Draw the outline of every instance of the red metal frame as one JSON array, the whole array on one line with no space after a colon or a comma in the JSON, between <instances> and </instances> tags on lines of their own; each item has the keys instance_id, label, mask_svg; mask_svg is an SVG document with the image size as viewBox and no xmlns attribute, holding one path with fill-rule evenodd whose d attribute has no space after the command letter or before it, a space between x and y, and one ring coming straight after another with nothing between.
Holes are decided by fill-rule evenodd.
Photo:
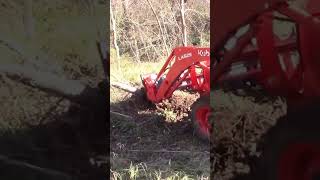
<instances>
[{"instance_id":1,"label":"red metal frame","mask_svg":"<svg viewBox=\"0 0 320 180\"><path fill-rule=\"evenodd\" d=\"M249 17L236 17L239 19L248 19L240 25L250 25L250 29L243 35L239 38L235 47L228 51L222 51L224 45L228 38L220 38L225 40L213 47L216 53L223 58L222 62L214 64L218 56L215 56L212 64L214 71L211 71L211 84L214 86L227 79L241 80L247 78L254 78L268 90L272 94L286 97L290 105L295 106L307 103L315 97L320 97L320 71L317 70L320 68L319 58L320 60L320 54L318 48L318 42L320 42L320 23L315 22L315 16L306 16L302 13L292 8L286 3L278 3L268 8L264 9L261 13L255 14ZM275 11L287 16L289 20L295 23L298 33L297 37L291 37L286 40L280 40L274 34L272 29L273 25L273 21L276 17L272 16ZM245 72L236 76L230 77L228 73L231 66L241 61L245 63L251 61L254 65ZM298 67L294 67L292 57L288 56L294 51L298 52L300 56ZM229 38L236 32L220 28L220 31L225 30L225 32L232 32L231 34L225 33ZM320 12L320 3L315 1L308 1L313 4L318 3L318 12ZM255 47L251 42L254 37L258 41ZM284 58L282 60L285 68L284 70L279 58L280 55ZM313 15L319 15L313 6ZM259 63L260 67L255 66ZM219 17L223 17L221 14Z\"/></svg>"},{"instance_id":2,"label":"red metal frame","mask_svg":"<svg viewBox=\"0 0 320 180\"><path fill-rule=\"evenodd\" d=\"M214 56L212 56L211 67L214 71L211 71L211 85L216 86L220 83L231 79L236 80L254 79L268 90L271 94L286 97L288 106L291 110L310 103L320 98L320 51L319 47L320 37L320 0L304 0L306 9L299 8L294 8L285 2L266 0L247 0L241 1L221 0L215 2L212 15L213 19L212 25L214 28L212 34ZM320 168L320 163L319 142L306 144L294 144L283 152L279 160L278 173L280 179L311 179L308 167L319 172ZM275 10L295 24L297 32L295 36L291 36L286 40L282 40L275 35L273 31L273 20L277 18L274 15ZM236 45L229 49L224 48L229 39L235 36L238 29L245 25L250 25L249 30L238 37ZM243 64L250 63L245 72L232 76L230 74L230 67L239 62ZM295 52L299 54L298 63L294 63L294 59L289 53ZM310 158L302 165L301 159L305 159L306 154ZM251 43L254 37L257 43ZM220 21L226 21L220 25ZM248 4L253 5L248 8ZM235 9L230 11L230 7Z\"/></svg>"},{"instance_id":3,"label":"red metal frame","mask_svg":"<svg viewBox=\"0 0 320 180\"><path fill-rule=\"evenodd\" d=\"M196 110L196 118L199 124L199 130L208 137L209 137L212 130L211 125L209 123L209 117L210 113L212 110L210 106L208 105L206 105L201 107Z\"/></svg>"},{"instance_id":4,"label":"red metal frame","mask_svg":"<svg viewBox=\"0 0 320 180\"><path fill-rule=\"evenodd\" d=\"M162 68L158 74L150 74L144 75L141 77L143 84L146 89L146 93L149 100L156 103L164 99L170 98L175 90L181 88L187 88L191 90L196 91L202 94L206 94L210 92L210 48L184 47L179 47L174 49Z\"/></svg>"}]
</instances>

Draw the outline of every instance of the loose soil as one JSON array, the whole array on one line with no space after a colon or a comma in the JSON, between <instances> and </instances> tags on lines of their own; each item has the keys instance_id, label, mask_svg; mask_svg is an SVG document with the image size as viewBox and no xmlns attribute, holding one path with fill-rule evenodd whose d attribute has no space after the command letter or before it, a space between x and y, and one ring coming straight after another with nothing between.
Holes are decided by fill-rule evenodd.
<instances>
[{"instance_id":1,"label":"loose soil","mask_svg":"<svg viewBox=\"0 0 320 180\"><path fill-rule=\"evenodd\" d=\"M281 116L286 113L286 106L283 100L278 98L272 98L267 96L255 98L249 96L241 97L229 92L217 91L211 95L211 103L214 110L212 118L214 128L211 139L211 175L212 179L242 179L250 173L250 169L255 167L255 163L261 152L260 146L263 141L264 136L263 136L268 129L275 124L276 120Z\"/></svg>"},{"instance_id":2,"label":"loose soil","mask_svg":"<svg viewBox=\"0 0 320 180\"><path fill-rule=\"evenodd\" d=\"M188 116L192 103L197 99L199 95L180 91L176 91L172 98L166 100L156 105L146 101L146 99L129 94L123 93L123 99L116 103L111 103L111 111L120 112L131 118L125 118L121 116L111 113L111 141L111 169L115 170L130 166L131 161L134 164L145 163L147 167L165 172L182 171L187 173L195 178L201 176L209 177L209 144L200 141L193 132L192 124ZM113 89L118 93L120 91Z\"/></svg>"},{"instance_id":3,"label":"loose soil","mask_svg":"<svg viewBox=\"0 0 320 180\"><path fill-rule=\"evenodd\" d=\"M198 179L202 175L209 178L209 171L212 179L226 179L239 178L249 173L253 162L260 154L259 144L264 133L275 123L278 118L286 112L285 104L281 99L268 97L262 98L242 97L229 92L224 92L221 90L214 91L211 97L211 102L214 112L211 118L214 129L211 139L211 146L198 138L194 135L192 124L188 116L191 106L200 95L181 91L176 91L173 97L155 105L140 97L122 92L116 89L112 89L110 94L117 93L118 99L117 103L111 103L111 111L123 114L124 116L112 113L110 118L111 128L111 170L115 171L124 167L129 167L130 163L137 164L144 163L149 167L167 172L172 170L183 171L193 175L192 179Z\"/></svg>"}]
</instances>

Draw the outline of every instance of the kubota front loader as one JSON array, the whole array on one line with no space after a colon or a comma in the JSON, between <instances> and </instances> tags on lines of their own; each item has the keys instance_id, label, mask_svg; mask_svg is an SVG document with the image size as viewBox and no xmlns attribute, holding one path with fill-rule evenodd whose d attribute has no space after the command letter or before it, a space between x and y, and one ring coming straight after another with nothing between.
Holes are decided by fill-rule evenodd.
<instances>
[{"instance_id":1,"label":"kubota front loader","mask_svg":"<svg viewBox=\"0 0 320 180\"><path fill-rule=\"evenodd\" d=\"M200 94L200 98L195 102L191 108L191 119L194 125L196 134L202 139L207 140L210 134L210 128L208 120L210 112L209 94L210 92L210 48L186 47L179 47L174 49L166 61L159 73L153 74L141 75L141 79L145 88L147 99L154 103L157 103L172 96L173 92L178 89L186 89L201 93Z\"/></svg>"}]
</instances>

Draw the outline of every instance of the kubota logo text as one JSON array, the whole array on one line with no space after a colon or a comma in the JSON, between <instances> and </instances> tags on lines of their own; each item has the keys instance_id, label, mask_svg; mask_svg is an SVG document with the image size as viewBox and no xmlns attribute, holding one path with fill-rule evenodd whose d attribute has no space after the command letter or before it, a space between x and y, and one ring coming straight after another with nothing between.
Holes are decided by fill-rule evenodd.
<instances>
[{"instance_id":1,"label":"kubota logo text","mask_svg":"<svg viewBox=\"0 0 320 180\"><path fill-rule=\"evenodd\" d=\"M201 56L210 56L210 52L207 50L198 50L198 54Z\"/></svg>"},{"instance_id":2,"label":"kubota logo text","mask_svg":"<svg viewBox=\"0 0 320 180\"><path fill-rule=\"evenodd\" d=\"M192 56L192 53L188 53L184 54L181 56L177 58L180 60L185 59Z\"/></svg>"}]
</instances>

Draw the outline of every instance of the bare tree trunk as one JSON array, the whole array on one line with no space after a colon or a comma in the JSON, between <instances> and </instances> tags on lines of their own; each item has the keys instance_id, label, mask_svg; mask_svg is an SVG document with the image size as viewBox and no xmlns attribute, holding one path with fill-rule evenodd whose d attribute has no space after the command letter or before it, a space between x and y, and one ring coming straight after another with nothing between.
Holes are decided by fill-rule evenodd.
<instances>
[{"instance_id":1,"label":"bare tree trunk","mask_svg":"<svg viewBox=\"0 0 320 180\"><path fill-rule=\"evenodd\" d=\"M119 47L117 43L117 34L116 23L113 12L112 8L112 4L110 0L110 15L112 27L113 35L113 44L116 50L117 59L118 58L120 58Z\"/></svg>"},{"instance_id":2,"label":"bare tree trunk","mask_svg":"<svg viewBox=\"0 0 320 180\"><path fill-rule=\"evenodd\" d=\"M2 64L0 67L0 73L3 73L12 79L21 82L30 86L35 87L47 92L50 92L59 96L66 97L68 99L72 99L82 93L86 87L86 86L79 81L75 80L70 80L59 77L51 73L36 70L34 68L12 63L13 64Z\"/></svg>"},{"instance_id":3,"label":"bare tree trunk","mask_svg":"<svg viewBox=\"0 0 320 180\"><path fill-rule=\"evenodd\" d=\"M24 10L23 21L26 34L27 39L32 41L34 36L34 22L32 10L33 4L33 0L24 0Z\"/></svg>"},{"instance_id":4,"label":"bare tree trunk","mask_svg":"<svg viewBox=\"0 0 320 180\"><path fill-rule=\"evenodd\" d=\"M78 80L72 80L61 77L54 74L42 71L37 70L31 67L26 67L20 64L2 64L0 67L0 73L1 73L14 80L48 93L61 97L65 98L73 102L84 106L91 107L98 105L99 101L106 102L100 98L106 98L101 96L100 89L92 88ZM107 87L103 87L104 89L103 91L107 90ZM105 85L106 84L101 84L101 87Z\"/></svg>"},{"instance_id":5,"label":"bare tree trunk","mask_svg":"<svg viewBox=\"0 0 320 180\"><path fill-rule=\"evenodd\" d=\"M180 0L180 8L181 6L180 10L182 27L182 40L183 46L187 46L187 33L186 29L185 16L185 0Z\"/></svg>"},{"instance_id":6,"label":"bare tree trunk","mask_svg":"<svg viewBox=\"0 0 320 180\"><path fill-rule=\"evenodd\" d=\"M135 59L139 64L140 60L140 55L139 50L137 45L137 41L135 35L135 26L130 18L131 14L130 15L130 10L128 13L128 0L122 0L122 5L123 9L125 29L127 36L129 40L128 41L132 53L135 57Z\"/></svg>"},{"instance_id":7,"label":"bare tree trunk","mask_svg":"<svg viewBox=\"0 0 320 180\"><path fill-rule=\"evenodd\" d=\"M140 51L138 45L138 43L136 37L134 37L134 43L136 51L136 58L139 64L140 62L141 64L140 55Z\"/></svg>"},{"instance_id":8,"label":"bare tree trunk","mask_svg":"<svg viewBox=\"0 0 320 180\"><path fill-rule=\"evenodd\" d=\"M168 35L169 35L167 28L164 28L164 34L166 39L168 39ZM167 44L167 46L170 49L172 48L172 46L169 41L169 44ZM164 21L163 17L161 17L161 22L162 22L162 24L165 24L165 21ZM167 43L167 42L166 42Z\"/></svg>"},{"instance_id":9,"label":"bare tree trunk","mask_svg":"<svg viewBox=\"0 0 320 180\"><path fill-rule=\"evenodd\" d=\"M32 67L29 62L34 62L31 57L27 57L26 52L24 48L21 44L0 38L0 43L3 44L23 58L28 60L27 63L29 63L28 65L23 65L14 63L8 64L1 64L0 69L0 73L2 73L13 79L38 88L43 90L50 91L60 96L64 96L70 99L75 96L79 95L85 89L85 85L75 80L68 80L49 72L40 71Z\"/></svg>"},{"instance_id":10,"label":"bare tree trunk","mask_svg":"<svg viewBox=\"0 0 320 180\"><path fill-rule=\"evenodd\" d=\"M167 55L168 56L169 56L169 52L166 41L164 32L162 28L161 23L150 1L151 0L147 0L148 3L153 13L157 20L157 21L160 31L163 43L164 43L165 48Z\"/></svg>"},{"instance_id":11,"label":"bare tree trunk","mask_svg":"<svg viewBox=\"0 0 320 180\"><path fill-rule=\"evenodd\" d=\"M147 43L144 39L141 33L142 29L141 31L141 28L138 26L135 27L137 28L140 40L143 44L145 51L145 53L148 59L148 62L150 60L150 56L148 51L147 50Z\"/></svg>"},{"instance_id":12,"label":"bare tree trunk","mask_svg":"<svg viewBox=\"0 0 320 180\"><path fill-rule=\"evenodd\" d=\"M130 93L136 93L138 90L138 88L131 86L130 85L119 82L110 82L110 85L114 87L118 88Z\"/></svg>"}]
</instances>

